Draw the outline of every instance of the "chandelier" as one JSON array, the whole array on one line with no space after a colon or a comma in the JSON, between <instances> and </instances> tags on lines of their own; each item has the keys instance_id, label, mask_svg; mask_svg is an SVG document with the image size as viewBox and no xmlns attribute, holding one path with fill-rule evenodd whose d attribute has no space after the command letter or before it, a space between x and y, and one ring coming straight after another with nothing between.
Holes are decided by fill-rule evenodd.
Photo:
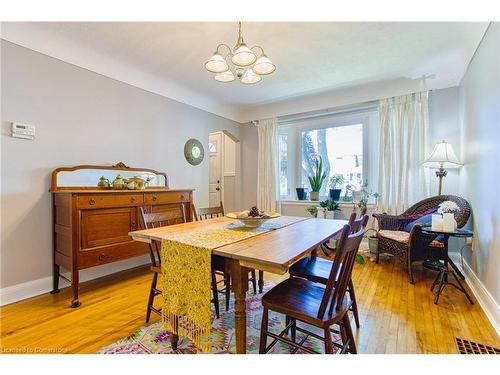
<instances>
[{"instance_id":1,"label":"chandelier","mask_svg":"<svg viewBox=\"0 0 500 375\"><path fill-rule=\"evenodd\" d=\"M207 70L215 74L214 79L220 82L231 82L237 77L244 84L254 84L261 81L263 75L268 75L274 72L276 67L266 55L262 47L256 45L250 48L244 43L241 33L241 22L238 23L238 39L233 49L226 44L222 43L218 45L212 57L206 62L205 66ZM225 56L222 52L223 47L227 50ZM254 52L257 51L258 55Z\"/></svg>"}]
</instances>

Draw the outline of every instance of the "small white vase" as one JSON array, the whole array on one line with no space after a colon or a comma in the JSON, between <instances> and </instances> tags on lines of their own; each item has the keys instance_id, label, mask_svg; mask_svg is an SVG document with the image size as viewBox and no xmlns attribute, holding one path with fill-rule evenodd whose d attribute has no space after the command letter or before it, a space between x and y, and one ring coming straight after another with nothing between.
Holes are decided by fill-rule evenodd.
<instances>
[{"instance_id":1,"label":"small white vase","mask_svg":"<svg viewBox=\"0 0 500 375\"><path fill-rule=\"evenodd\" d=\"M456 227L456 222L454 218L454 214L452 213L444 213L443 216L443 231L446 232L454 232Z\"/></svg>"}]
</instances>

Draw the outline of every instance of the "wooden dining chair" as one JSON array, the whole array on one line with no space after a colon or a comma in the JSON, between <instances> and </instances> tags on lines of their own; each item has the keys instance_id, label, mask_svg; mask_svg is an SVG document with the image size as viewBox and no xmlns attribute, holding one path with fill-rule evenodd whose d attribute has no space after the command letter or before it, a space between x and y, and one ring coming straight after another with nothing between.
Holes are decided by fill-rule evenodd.
<instances>
[{"instance_id":1,"label":"wooden dining chair","mask_svg":"<svg viewBox=\"0 0 500 375\"><path fill-rule=\"evenodd\" d=\"M216 255L212 255L212 275L213 279L217 275L221 276L223 279L215 284L223 283L224 287L219 290L217 286L217 292L225 295L226 303L226 312L229 308L230 298L230 291L231 279L230 270L225 258ZM192 204L192 210L194 218L197 221L205 220L224 216L225 214L222 201L219 207L200 208L196 209L196 207ZM255 270L249 270L250 274L249 281L252 282L253 290L254 294L257 294L257 282ZM259 292L262 293L263 279L263 271L259 271Z\"/></svg>"},{"instance_id":2,"label":"wooden dining chair","mask_svg":"<svg viewBox=\"0 0 500 375\"><path fill-rule=\"evenodd\" d=\"M290 277L300 277L318 283L325 285L327 284L329 273L333 266L333 260L325 259L315 256L310 256L312 257L304 258L297 262L290 267L289 271ZM357 329L360 327L358 310L354 286L351 278L349 281L347 290L352 304L350 308L353 314ZM369 218L367 214L355 220L356 213L353 213L349 222L351 223L350 227L353 234L365 230Z\"/></svg>"},{"instance_id":3,"label":"wooden dining chair","mask_svg":"<svg viewBox=\"0 0 500 375\"><path fill-rule=\"evenodd\" d=\"M351 228L347 223L342 230L334 261L325 286L303 278L293 277L282 282L265 294L262 299L263 311L261 326L259 353L265 354L279 341L294 347L293 353L299 350L308 353L318 353L310 348L302 345L309 336L324 341L326 354L334 353L334 347L338 347L341 353L357 353L356 345L351 328L348 315L349 308L352 303L346 296L346 292L352 272L357 252L363 236L363 229L351 235ZM286 315L286 322L284 330L280 333L275 333L268 331L269 310ZM323 331L323 336L307 330L302 326L297 326L297 321L319 328ZM332 342L332 332L340 334L342 344ZM297 331L306 334L305 338L297 343L296 336ZM267 337L274 339L268 346Z\"/></svg>"},{"instance_id":4,"label":"wooden dining chair","mask_svg":"<svg viewBox=\"0 0 500 375\"><path fill-rule=\"evenodd\" d=\"M168 225L178 224L186 222L186 218L184 204L169 207L160 212L150 213L146 213L143 207L140 207L140 211L144 228L150 229ZM151 261L151 270L154 272L147 304L146 324L150 319L151 311L161 315L161 307L159 310L153 306L154 298L158 295L162 294L162 291L157 288L158 275L161 274L161 241L152 241L149 245L149 250ZM216 317L219 318L219 312L218 299L211 300L215 306ZM215 284L215 275L212 275L212 288L213 290L217 288ZM217 298L217 293L214 294Z\"/></svg>"},{"instance_id":5,"label":"wooden dining chair","mask_svg":"<svg viewBox=\"0 0 500 375\"><path fill-rule=\"evenodd\" d=\"M352 233L353 233L357 232L361 224L363 218L366 214L368 208L364 207L362 208L361 208L359 217L357 219L356 216L357 216L356 211L352 212L349 218L348 223L351 227L351 229ZM325 243L321 245L321 248L324 254L328 256L332 256L331 255L335 250L336 249L331 247L327 244L329 243Z\"/></svg>"}]
</instances>

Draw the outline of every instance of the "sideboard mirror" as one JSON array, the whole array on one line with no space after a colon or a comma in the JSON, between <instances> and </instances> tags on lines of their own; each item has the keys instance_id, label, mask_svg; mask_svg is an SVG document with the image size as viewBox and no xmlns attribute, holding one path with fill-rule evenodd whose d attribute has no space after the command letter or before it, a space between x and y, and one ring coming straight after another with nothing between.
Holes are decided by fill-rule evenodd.
<instances>
[{"instance_id":1,"label":"sideboard mirror","mask_svg":"<svg viewBox=\"0 0 500 375\"><path fill-rule=\"evenodd\" d=\"M147 181L146 188L168 188L168 179L165 173L146 168L132 168L121 162L114 165L108 166L83 165L71 167L64 167L54 170L52 174L52 182L51 191L80 188L83 189L97 189L99 180L103 177L111 183L119 175L126 180L137 177Z\"/></svg>"}]
</instances>

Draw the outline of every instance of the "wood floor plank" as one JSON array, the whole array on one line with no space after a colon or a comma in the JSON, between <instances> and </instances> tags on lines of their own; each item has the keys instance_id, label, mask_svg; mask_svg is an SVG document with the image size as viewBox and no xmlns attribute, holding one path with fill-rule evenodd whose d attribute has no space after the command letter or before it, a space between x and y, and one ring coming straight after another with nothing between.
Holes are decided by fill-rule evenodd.
<instances>
[{"instance_id":1,"label":"wood floor plank","mask_svg":"<svg viewBox=\"0 0 500 375\"><path fill-rule=\"evenodd\" d=\"M434 295L429 290L435 274L416 265L415 284L409 284L405 270L391 259L382 259L378 265L368 260L363 264L354 266L353 277L359 308L361 328L357 330L352 320L354 333L360 353L456 353L454 338L458 337L500 348L500 340L478 303L471 306L461 293L451 287L446 288L437 306L433 304ZM151 275L146 266L82 284L81 289L82 306L77 309L70 309L71 292L68 288L55 295L46 294L0 308L0 353L34 350L42 352L94 353L101 348L129 335L144 325L146 301ZM286 276L278 276L266 273L264 278L278 282ZM159 321L158 317L153 314L151 323Z\"/></svg>"}]
</instances>

